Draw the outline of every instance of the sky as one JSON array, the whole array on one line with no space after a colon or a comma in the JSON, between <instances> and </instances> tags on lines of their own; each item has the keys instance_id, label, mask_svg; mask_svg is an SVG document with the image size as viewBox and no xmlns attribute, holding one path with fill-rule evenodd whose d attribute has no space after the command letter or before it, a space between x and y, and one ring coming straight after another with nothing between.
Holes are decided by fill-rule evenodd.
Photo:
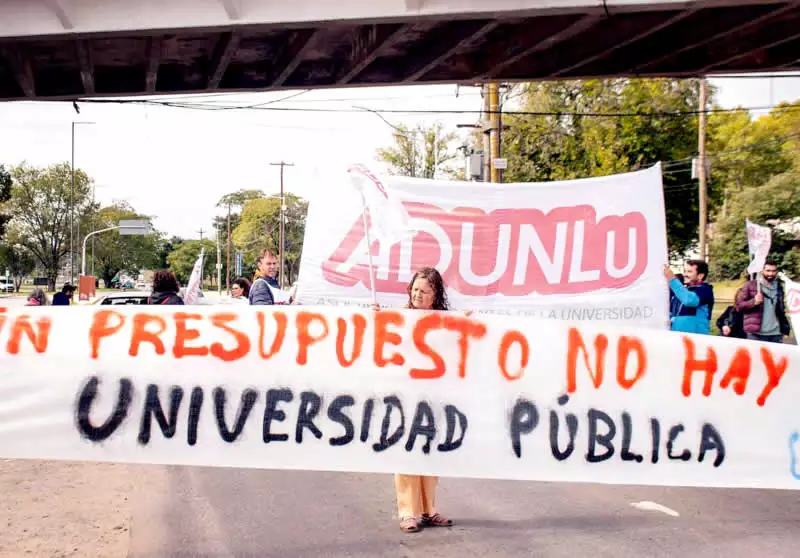
<instances>
[{"instance_id":1,"label":"sky","mask_svg":"<svg viewBox=\"0 0 800 558\"><path fill-rule=\"evenodd\" d=\"M334 173L342 173L353 163L364 163L380 171L382 167L375 159L375 149L393 144L393 126L440 123L448 128L475 123L482 103L479 88L441 85L317 90L312 91L180 97L181 101L251 104L272 103L272 107L300 109L351 109L355 107L398 110L452 110L477 111L473 114L384 114L382 118L368 111L339 113L335 112L244 110L203 111L155 106L81 103L78 115L70 102L24 102L0 103L0 163L12 166L24 161L39 167L70 160L72 122L85 122L75 126L75 165L95 179L97 200L104 204L124 199L139 212L153 217L156 230L186 238L200 238L201 228L207 238L214 216L223 214L215 205L225 193L241 189L260 189L268 194L279 193L279 167L270 164L284 160L295 165L285 168L284 190L313 201L314 193L325 187ZM767 106L800 98L800 75L790 78L744 78L711 80L717 91L717 102L725 108ZM460 137L466 138L469 130L460 130Z\"/></svg>"}]
</instances>

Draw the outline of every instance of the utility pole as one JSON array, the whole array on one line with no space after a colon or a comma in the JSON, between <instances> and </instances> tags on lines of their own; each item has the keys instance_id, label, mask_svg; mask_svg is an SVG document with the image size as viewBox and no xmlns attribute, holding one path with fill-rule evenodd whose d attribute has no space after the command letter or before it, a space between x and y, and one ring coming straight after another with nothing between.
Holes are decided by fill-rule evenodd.
<instances>
[{"instance_id":1,"label":"utility pole","mask_svg":"<svg viewBox=\"0 0 800 558\"><path fill-rule=\"evenodd\" d=\"M202 266L201 264L200 275L200 284L202 290L203 280L203 271L204 265L204 261ZM202 245L203 237L205 230L201 227L198 232L199 232L201 244L201 252L202 250Z\"/></svg>"},{"instance_id":2,"label":"utility pole","mask_svg":"<svg viewBox=\"0 0 800 558\"><path fill-rule=\"evenodd\" d=\"M75 179L75 122L72 122L71 145L71 180L70 203L70 284L74 284L74 268L75 264L74 237L74 231Z\"/></svg>"},{"instance_id":3,"label":"utility pole","mask_svg":"<svg viewBox=\"0 0 800 558\"><path fill-rule=\"evenodd\" d=\"M83 124L92 126L95 122L83 121L73 121L71 128L71 178L70 201L70 278L70 284L75 284L75 263L77 247L76 243L75 218L75 180L76 176L75 171L75 126ZM77 240L80 241L80 229L78 224L78 229Z\"/></svg>"},{"instance_id":4,"label":"utility pole","mask_svg":"<svg viewBox=\"0 0 800 558\"><path fill-rule=\"evenodd\" d=\"M227 224L226 255L226 290L228 295L232 294L231 293L231 263L230 259L231 237L231 202L230 199L228 203Z\"/></svg>"},{"instance_id":5,"label":"utility pole","mask_svg":"<svg viewBox=\"0 0 800 558\"><path fill-rule=\"evenodd\" d=\"M284 192L284 167L289 166L294 166L293 164L282 161L275 163L271 163L272 166L280 166L280 214L279 237L279 260L280 264L279 269L279 285L282 290L284 287L284 271L285 263L284 259L285 245L285 229L284 231L285 222L284 211L285 213Z\"/></svg>"},{"instance_id":6,"label":"utility pole","mask_svg":"<svg viewBox=\"0 0 800 558\"><path fill-rule=\"evenodd\" d=\"M700 80L699 101L698 159L697 172L698 176L699 198L699 246L700 258L705 261L707 258L707 182L705 156L706 122L706 109L708 90L707 82L704 78Z\"/></svg>"},{"instance_id":7,"label":"utility pole","mask_svg":"<svg viewBox=\"0 0 800 558\"><path fill-rule=\"evenodd\" d=\"M499 84L495 82L489 84L487 88L488 90L490 119L490 128L489 132L490 144L491 176L491 182L502 182L502 170L496 167L496 160L501 157L501 121L499 91Z\"/></svg>"},{"instance_id":8,"label":"utility pole","mask_svg":"<svg viewBox=\"0 0 800 558\"><path fill-rule=\"evenodd\" d=\"M215 227L216 233L216 239L217 257L216 261L217 273L217 282L218 292L221 296L222 285L221 280L221 268L222 270L221 261L221 257L220 234L219 227Z\"/></svg>"},{"instance_id":9,"label":"utility pole","mask_svg":"<svg viewBox=\"0 0 800 558\"><path fill-rule=\"evenodd\" d=\"M91 222L92 232L95 232L96 228L95 220L96 214L95 202L96 196L96 190L94 182L92 185L92 205ZM91 276L95 278L95 239L94 235L92 236L91 253L92 262L91 265Z\"/></svg>"},{"instance_id":10,"label":"utility pole","mask_svg":"<svg viewBox=\"0 0 800 558\"><path fill-rule=\"evenodd\" d=\"M490 127L491 116L489 88L487 84L482 87L483 107L483 155L484 159L483 164L484 169L483 174L483 181L488 182L491 180L492 169L491 150L490 130L486 129Z\"/></svg>"}]
</instances>

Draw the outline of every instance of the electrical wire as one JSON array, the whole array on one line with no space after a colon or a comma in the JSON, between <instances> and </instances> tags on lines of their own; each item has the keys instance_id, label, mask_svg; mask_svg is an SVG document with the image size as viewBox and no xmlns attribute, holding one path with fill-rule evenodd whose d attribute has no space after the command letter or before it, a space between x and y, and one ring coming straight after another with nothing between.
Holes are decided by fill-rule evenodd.
<instances>
[{"instance_id":1,"label":"electrical wire","mask_svg":"<svg viewBox=\"0 0 800 558\"><path fill-rule=\"evenodd\" d=\"M210 111L221 110L258 110L288 112L331 113L350 114L364 112L387 114L441 114L464 115L501 114L505 116L539 116L617 118L631 117L638 118L695 116L703 113L712 114L779 109L786 111L800 110L800 105L775 105L751 107L738 107L733 109L715 108L703 110L675 111L629 112L518 111L502 111L422 109L397 109L354 107L349 108L289 107L265 106L280 103L281 99L255 105L224 105L196 103L182 103L167 101L128 99L87 99L80 102L98 104L137 104Z\"/></svg>"}]
</instances>

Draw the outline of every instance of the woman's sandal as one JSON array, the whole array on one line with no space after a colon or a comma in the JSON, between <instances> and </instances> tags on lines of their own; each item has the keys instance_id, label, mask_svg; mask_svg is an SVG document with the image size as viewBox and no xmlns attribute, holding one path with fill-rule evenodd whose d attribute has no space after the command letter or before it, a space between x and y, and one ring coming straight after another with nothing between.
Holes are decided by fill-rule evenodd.
<instances>
[{"instance_id":1,"label":"woman's sandal","mask_svg":"<svg viewBox=\"0 0 800 558\"><path fill-rule=\"evenodd\" d=\"M406 517L400 520L400 528L403 532L408 533L415 533L420 531L421 527L420 523L416 518L412 517Z\"/></svg>"},{"instance_id":2,"label":"woman's sandal","mask_svg":"<svg viewBox=\"0 0 800 558\"><path fill-rule=\"evenodd\" d=\"M453 521L445 517L438 513L431 515L422 515L422 524L426 527L449 527L453 525Z\"/></svg>"}]
</instances>

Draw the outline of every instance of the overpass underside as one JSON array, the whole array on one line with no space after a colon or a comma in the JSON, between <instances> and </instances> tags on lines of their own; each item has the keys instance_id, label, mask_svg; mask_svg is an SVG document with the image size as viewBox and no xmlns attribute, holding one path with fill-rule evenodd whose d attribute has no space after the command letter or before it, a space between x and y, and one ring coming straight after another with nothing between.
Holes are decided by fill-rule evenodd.
<instances>
[{"instance_id":1,"label":"overpass underside","mask_svg":"<svg viewBox=\"0 0 800 558\"><path fill-rule=\"evenodd\" d=\"M0 3L0 100L27 99L64 99L88 97L382 85L544 80L622 76L670 77L800 69L800 4L796 2L745 2L635 3L630 1L577 3L522 0L498 0L492 12L475 9L475 0L400 0L365 2L361 0L296 0L278 13L264 11L269 3L252 0L201 0L187 4L185 0L128 2L128 12L119 0L5 0ZM164 7L185 4L185 16ZM311 9L322 1L319 12ZM141 14L130 7L139 4Z\"/></svg>"}]
</instances>

